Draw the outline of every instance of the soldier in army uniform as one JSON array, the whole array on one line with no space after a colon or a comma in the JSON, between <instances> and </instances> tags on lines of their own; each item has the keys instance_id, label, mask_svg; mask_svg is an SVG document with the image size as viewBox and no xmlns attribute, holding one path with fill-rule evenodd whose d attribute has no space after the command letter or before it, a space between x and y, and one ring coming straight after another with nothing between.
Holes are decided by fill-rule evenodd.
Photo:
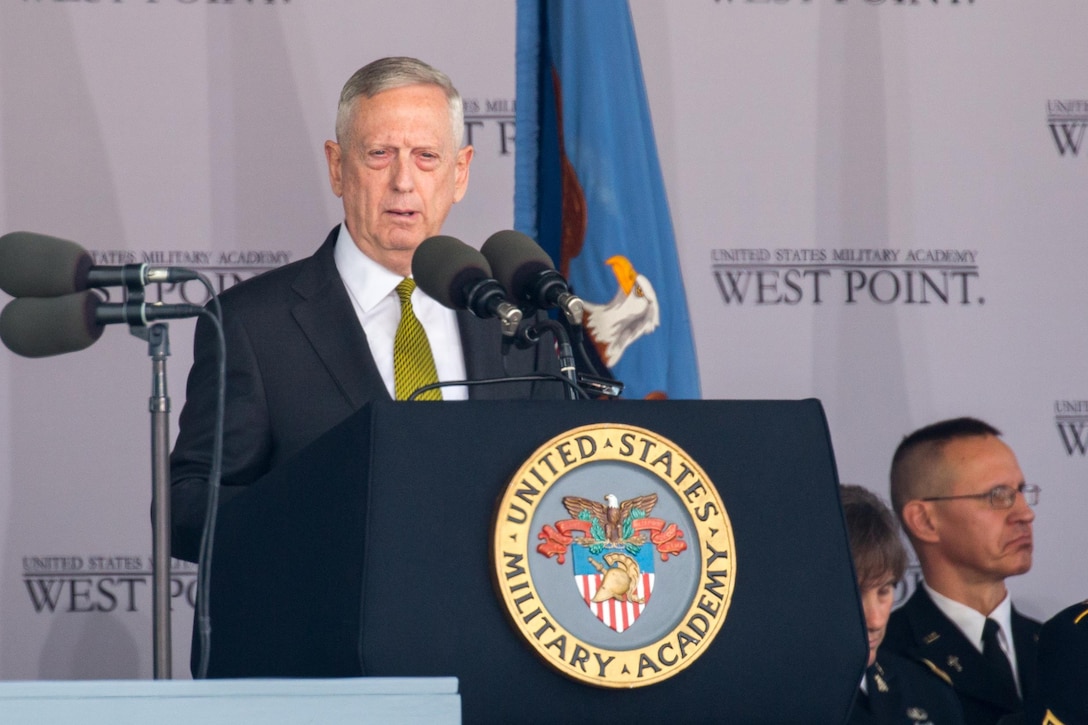
<instances>
[{"instance_id":1,"label":"soldier in army uniform","mask_svg":"<svg viewBox=\"0 0 1088 725\"><path fill-rule=\"evenodd\" d=\"M859 486L842 485L840 492L868 635L869 660L847 725L875 725L892 723L914 725L956 725L963 722L960 706L950 687L935 674L917 663L878 649L883 639L894 598L895 586L902 576L906 565L906 555L893 513L873 493Z\"/></svg>"},{"instance_id":2,"label":"soldier in army uniform","mask_svg":"<svg viewBox=\"0 0 1088 725\"><path fill-rule=\"evenodd\" d=\"M1026 704L1027 722L1033 725L1070 725L1088 723L1088 600L1064 609L1044 624L1040 633L1038 666L1039 690L1028 698Z\"/></svg>"},{"instance_id":3,"label":"soldier in army uniform","mask_svg":"<svg viewBox=\"0 0 1088 725\"><path fill-rule=\"evenodd\" d=\"M890 619L884 647L943 672L953 685L969 725L992 725L1007 716L1023 712L1023 700L1037 688L1036 655L1039 624L1015 611L1006 588L1005 578L1027 572L1032 565L1034 505L1038 502L1039 488L1026 482L1013 451L999 437L1001 433L987 423L971 418L958 418L929 425L907 436L896 449L891 468L891 498L918 558L925 581Z\"/></svg>"}]
</instances>

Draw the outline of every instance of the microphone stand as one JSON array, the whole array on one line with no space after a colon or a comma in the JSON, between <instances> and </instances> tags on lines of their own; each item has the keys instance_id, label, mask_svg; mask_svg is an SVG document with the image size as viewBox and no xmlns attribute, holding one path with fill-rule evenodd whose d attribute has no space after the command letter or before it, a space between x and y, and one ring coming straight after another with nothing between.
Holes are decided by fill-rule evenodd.
<instances>
[{"instance_id":1,"label":"microphone stand","mask_svg":"<svg viewBox=\"0 0 1088 725\"><path fill-rule=\"evenodd\" d=\"M571 383L566 390L568 399L576 401L580 397L577 391L580 390L579 381L574 354L570 339L564 326L554 320L543 319L524 328L521 333L529 344L535 344L539 342L542 330L550 331L554 336L557 344L561 375Z\"/></svg>"},{"instance_id":2,"label":"microphone stand","mask_svg":"<svg viewBox=\"0 0 1088 725\"><path fill-rule=\"evenodd\" d=\"M170 534L169 458L169 423L170 401L167 391L166 358L170 355L168 327L165 323L148 326L130 326L131 334L148 342L148 353L152 362L152 393L148 403L151 418L153 577L153 679L171 679L170 565L171 559Z\"/></svg>"}]
</instances>

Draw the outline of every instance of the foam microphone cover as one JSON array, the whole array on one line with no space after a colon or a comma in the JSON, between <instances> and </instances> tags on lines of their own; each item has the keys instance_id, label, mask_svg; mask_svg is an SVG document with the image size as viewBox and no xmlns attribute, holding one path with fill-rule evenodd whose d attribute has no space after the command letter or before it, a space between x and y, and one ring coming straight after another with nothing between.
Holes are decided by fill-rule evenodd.
<instances>
[{"instance_id":1,"label":"foam microphone cover","mask_svg":"<svg viewBox=\"0 0 1088 725\"><path fill-rule=\"evenodd\" d=\"M0 237L0 288L13 297L50 297L64 295L87 289L87 274L94 263L91 257L80 245L70 241L50 236L28 232L13 232Z\"/></svg>"},{"instance_id":2,"label":"foam microphone cover","mask_svg":"<svg viewBox=\"0 0 1088 725\"><path fill-rule=\"evenodd\" d=\"M495 277L507 290L510 294L519 299L525 299L532 287L532 281L542 272L555 270L554 264L547 252L528 236L515 230L504 230L491 235L484 244L481 251L493 270Z\"/></svg>"},{"instance_id":3,"label":"foam microphone cover","mask_svg":"<svg viewBox=\"0 0 1088 725\"><path fill-rule=\"evenodd\" d=\"M96 311L101 302L100 298L90 290L61 296L41 298L29 297L18 298L8 303L0 314L0 340L12 351L24 357L37 358L77 351L88 347L101 337L105 327L96 322Z\"/></svg>"},{"instance_id":4,"label":"foam microphone cover","mask_svg":"<svg viewBox=\"0 0 1088 725\"><path fill-rule=\"evenodd\" d=\"M486 258L477 250L457 239L449 236L435 236L424 240L415 251L412 261L412 272L417 285L430 296L445 306L455 309L467 309L469 302L465 294L479 282L492 277L491 269Z\"/></svg>"}]
</instances>

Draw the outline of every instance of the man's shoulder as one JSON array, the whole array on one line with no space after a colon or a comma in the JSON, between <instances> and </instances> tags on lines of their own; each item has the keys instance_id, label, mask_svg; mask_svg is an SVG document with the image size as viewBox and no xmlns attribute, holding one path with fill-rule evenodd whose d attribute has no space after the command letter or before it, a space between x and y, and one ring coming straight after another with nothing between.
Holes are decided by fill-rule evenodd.
<instances>
[{"instance_id":1,"label":"man's shoulder","mask_svg":"<svg viewBox=\"0 0 1088 725\"><path fill-rule=\"evenodd\" d=\"M1088 600L1067 607L1040 625L1041 636L1054 643L1066 643L1079 640L1088 642Z\"/></svg>"},{"instance_id":2,"label":"man's shoulder","mask_svg":"<svg viewBox=\"0 0 1088 725\"><path fill-rule=\"evenodd\" d=\"M955 627L933 603L920 585L908 600L890 615L885 638L889 650L909 656L912 651L919 647L929 645L945 634L949 627Z\"/></svg>"},{"instance_id":3,"label":"man's shoulder","mask_svg":"<svg viewBox=\"0 0 1088 725\"><path fill-rule=\"evenodd\" d=\"M1046 722L1088 722L1088 702L1084 695L1084 683L1088 681L1088 601L1069 606L1046 621L1041 628L1038 657L1038 690L1028 698L1027 705L1032 722L1040 722L1045 715L1052 717Z\"/></svg>"},{"instance_id":4,"label":"man's shoulder","mask_svg":"<svg viewBox=\"0 0 1088 725\"><path fill-rule=\"evenodd\" d=\"M1014 627L1019 626L1034 632L1038 633L1043 626L1042 622L1027 616L1019 612L1013 604L1011 616Z\"/></svg>"},{"instance_id":5,"label":"man's shoulder","mask_svg":"<svg viewBox=\"0 0 1088 725\"><path fill-rule=\"evenodd\" d=\"M303 258L264 272L254 277L244 280L229 288L220 295L221 304L235 313L254 308L262 308L282 302L289 302L317 289L335 276L335 267L332 252L336 229L314 253Z\"/></svg>"},{"instance_id":6,"label":"man's shoulder","mask_svg":"<svg viewBox=\"0 0 1088 725\"><path fill-rule=\"evenodd\" d=\"M909 680L919 680L925 683L949 683L933 670L922 663L892 651L886 651L882 649L878 654L877 660L881 667L897 677L902 677Z\"/></svg>"},{"instance_id":7,"label":"man's shoulder","mask_svg":"<svg viewBox=\"0 0 1088 725\"><path fill-rule=\"evenodd\" d=\"M935 608L923 589L920 585L906 601L892 612L889 622L889 630L893 625L897 628L907 626L910 621L931 616Z\"/></svg>"},{"instance_id":8,"label":"man's shoulder","mask_svg":"<svg viewBox=\"0 0 1088 725\"><path fill-rule=\"evenodd\" d=\"M878 655L878 662L892 680L905 692L919 699L919 706L924 703L931 707L938 707L943 715L950 716L946 718L930 718L935 722L948 722L962 720L959 704L952 688L952 682L947 674L924 661L917 661L892 652L881 650ZM950 713L955 713L955 720L952 719Z\"/></svg>"}]
</instances>

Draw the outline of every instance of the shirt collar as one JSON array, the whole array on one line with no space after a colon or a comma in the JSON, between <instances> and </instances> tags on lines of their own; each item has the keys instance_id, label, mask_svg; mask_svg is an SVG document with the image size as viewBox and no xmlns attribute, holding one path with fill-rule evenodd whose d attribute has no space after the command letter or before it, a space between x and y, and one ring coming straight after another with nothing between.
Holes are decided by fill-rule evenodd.
<instances>
[{"instance_id":1,"label":"shirt collar","mask_svg":"<svg viewBox=\"0 0 1088 725\"><path fill-rule=\"evenodd\" d=\"M403 278L379 264L362 252L354 242L345 224L341 223L334 251L334 258L336 266L350 295L364 314L370 313L381 301L390 295Z\"/></svg>"},{"instance_id":2,"label":"shirt collar","mask_svg":"<svg viewBox=\"0 0 1088 725\"><path fill-rule=\"evenodd\" d=\"M1007 593L999 605L987 616L966 605L951 599L937 592L923 581L923 586L939 610L955 624L972 643L981 651L983 630L987 618L994 619L1000 626L1001 630L1000 634L1008 645L1011 641L1011 600Z\"/></svg>"}]
</instances>

